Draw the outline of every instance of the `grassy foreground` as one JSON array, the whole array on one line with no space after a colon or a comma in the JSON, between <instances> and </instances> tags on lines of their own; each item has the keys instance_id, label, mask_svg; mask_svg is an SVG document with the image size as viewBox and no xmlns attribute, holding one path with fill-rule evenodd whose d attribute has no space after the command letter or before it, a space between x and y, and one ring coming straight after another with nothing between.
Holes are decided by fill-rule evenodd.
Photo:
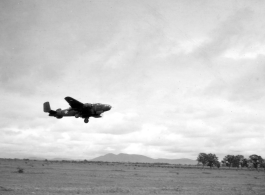
<instances>
[{"instance_id":1,"label":"grassy foreground","mask_svg":"<svg viewBox=\"0 0 265 195\"><path fill-rule=\"evenodd\" d=\"M52 162L36 161L9 160L2 159L0 162L0 195L8 194L13 195L28 195L30 194L43 195L104 194L175 194L196 195L200 194L205 195L221 194L234 195L265 194L265 171L234 170L224 169L219 170L215 169L212 170L208 169L203 170L189 167L183 168L136 166L127 164L85 163Z\"/></svg>"}]
</instances>

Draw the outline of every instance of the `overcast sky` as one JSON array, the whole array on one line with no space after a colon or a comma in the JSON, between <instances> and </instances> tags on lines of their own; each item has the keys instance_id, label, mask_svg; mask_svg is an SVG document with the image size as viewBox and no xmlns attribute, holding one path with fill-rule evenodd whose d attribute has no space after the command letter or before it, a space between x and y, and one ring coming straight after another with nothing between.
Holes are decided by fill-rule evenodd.
<instances>
[{"instance_id":1,"label":"overcast sky","mask_svg":"<svg viewBox=\"0 0 265 195\"><path fill-rule=\"evenodd\" d=\"M220 160L227 154L241 154L247 157L252 154L257 154L265 158L265 21L265 3L261 0L238 1L174 0L159 1L151 0L97 0L59 1L8 0L0 2L0 158L25 158L29 157L90 159L109 153L139 154L154 158L189 158L194 159L202 152L216 154ZM64 99L67 95L85 103L106 103L112 106L111 110L103 114L103 119L91 118L89 124L84 124L83 119L72 117L64 118L59 120L43 112L43 102L49 101L53 109L70 107Z\"/></svg>"}]
</instances>

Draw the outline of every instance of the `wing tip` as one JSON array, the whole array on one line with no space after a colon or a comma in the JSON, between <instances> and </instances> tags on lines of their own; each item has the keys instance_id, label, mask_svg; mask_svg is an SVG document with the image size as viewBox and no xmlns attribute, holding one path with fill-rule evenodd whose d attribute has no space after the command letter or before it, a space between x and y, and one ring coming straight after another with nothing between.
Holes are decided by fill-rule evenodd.
<instances>
[{"instance_id":1,"label":"wing tip","mask_svg":"<svg viewBox=\"0 0 265 195\"><path fill-rule=\"evenodd\" d=\"M64 98L66 101L70 101L74 99L69 96L68 96Z\"/></svg>"}]
</instances>

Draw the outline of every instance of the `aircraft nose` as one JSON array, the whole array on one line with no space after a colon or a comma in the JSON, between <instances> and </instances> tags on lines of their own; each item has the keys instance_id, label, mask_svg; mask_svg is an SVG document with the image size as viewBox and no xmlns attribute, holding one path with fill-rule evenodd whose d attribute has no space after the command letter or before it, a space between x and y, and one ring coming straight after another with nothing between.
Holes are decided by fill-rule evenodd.
<instances>
[{"instance_id":1,"label":"aircraft nose","mask_svg":"<svg viewBox=\"0 0 265 195\"><path fill-rule=\"evenodd\" d=\"M110 105L106 105L106 111L109 111L112 107Z\"/></svg>"}]
</instances>

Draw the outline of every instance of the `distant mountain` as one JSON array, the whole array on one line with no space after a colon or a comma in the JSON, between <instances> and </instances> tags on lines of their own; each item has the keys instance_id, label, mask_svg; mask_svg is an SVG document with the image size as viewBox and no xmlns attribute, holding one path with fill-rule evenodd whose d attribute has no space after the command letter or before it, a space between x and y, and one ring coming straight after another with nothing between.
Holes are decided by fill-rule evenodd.
<instances>
[{"instance_id":1,"label":"distant mountain","mask_svg":"<svg viewBox=\"0 0 265 195\"><path fill-rule=\"evenodd\" d=\"M197 161L185 158L177 159L166 159L158 158L160 159L155 159L141 155L131 154L127 154L121 153L117 155L110 153L93 159L90 161L95 161L114 162L128 162L151 163L160 163L179 164L186 164L193 165L197 164Z\"/></svg>"}]
</instances>

